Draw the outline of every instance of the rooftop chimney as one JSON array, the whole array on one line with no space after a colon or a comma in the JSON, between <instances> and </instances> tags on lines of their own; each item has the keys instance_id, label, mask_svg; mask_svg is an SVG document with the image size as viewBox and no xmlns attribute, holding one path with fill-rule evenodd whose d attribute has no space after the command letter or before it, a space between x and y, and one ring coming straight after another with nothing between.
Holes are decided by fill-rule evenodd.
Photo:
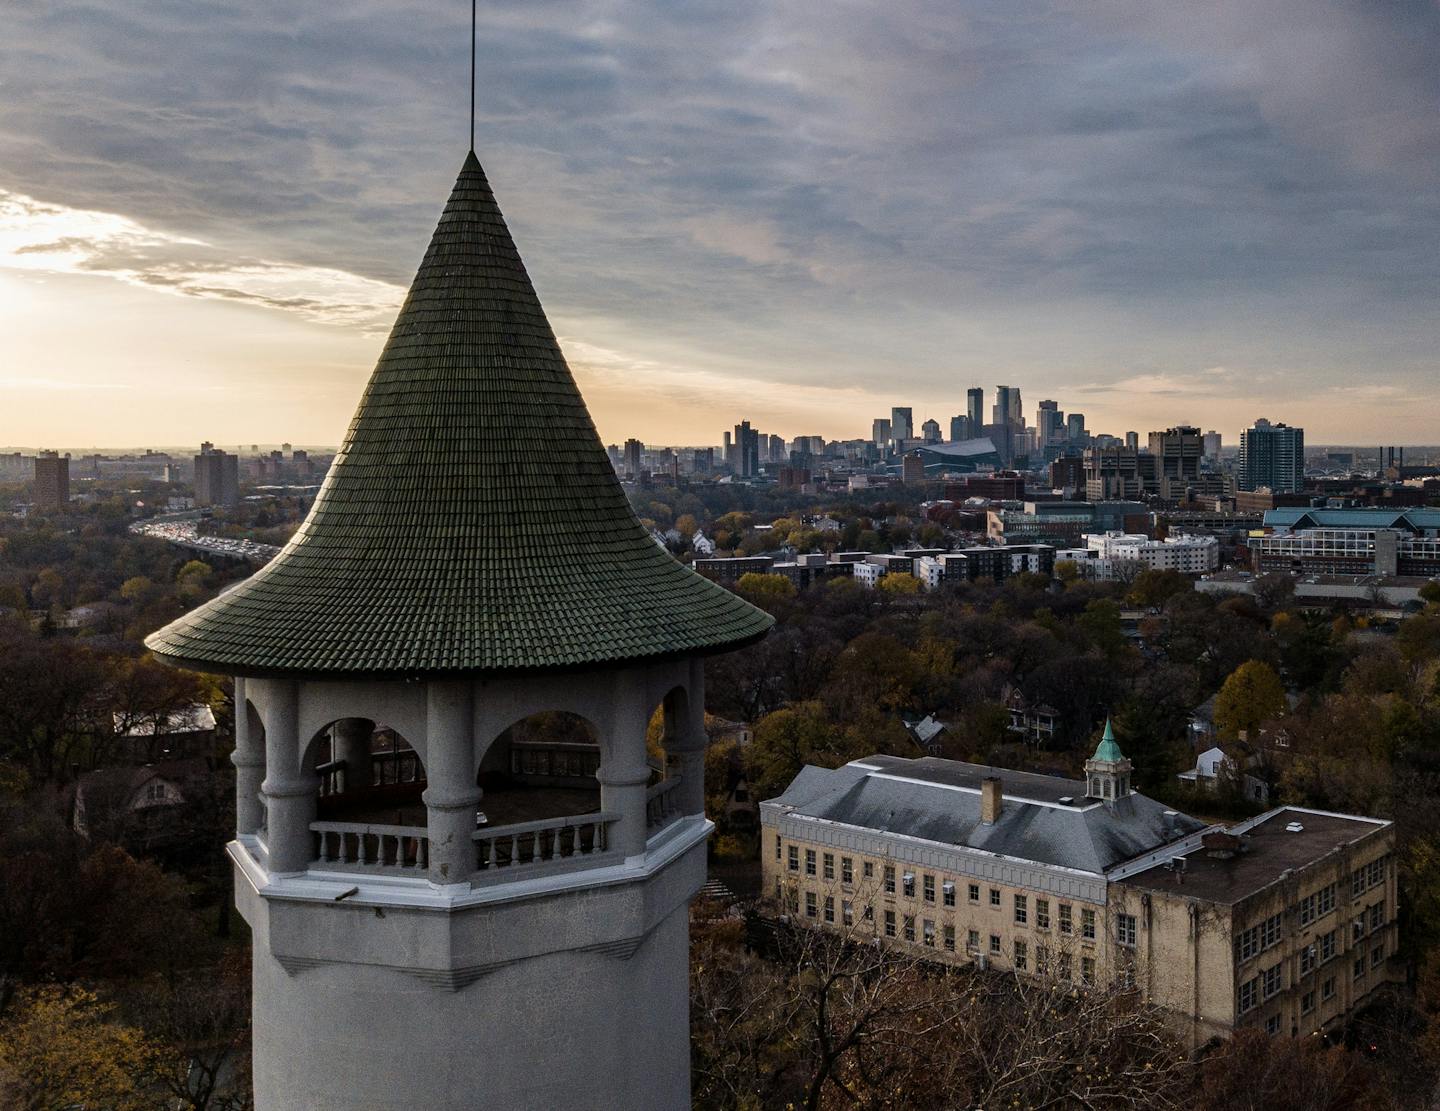
<instances>
[{"instance_id":1,"label":"rooftop chimney","mask_svg":"<svg viewBox=\"0 0 1440 1111\"><path fill-rule=\"evenodd\" d=\"M986 824L992 824L998 820L1002 807L1002 782L999 776L987 776L982 780L981 795L981 819Z\"/></svg>"}]
</instances>

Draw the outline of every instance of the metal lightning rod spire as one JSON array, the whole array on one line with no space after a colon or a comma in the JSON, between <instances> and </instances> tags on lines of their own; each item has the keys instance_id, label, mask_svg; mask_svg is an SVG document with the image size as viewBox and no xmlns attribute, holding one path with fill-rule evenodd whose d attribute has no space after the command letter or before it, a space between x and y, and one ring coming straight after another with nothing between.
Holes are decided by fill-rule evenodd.
<instances>
[{"instance_id":1,"label":"metal lightning rod spire","mask_svg":"<svg viewBox=\"0 0 1440 1111\"><path fill-rule=\"evenodd\" d=\"M470 81L470 152L474 154L475 108L476 58L476 38L477 34L476 19L476 12L477 0L472 0L471 23Z\"/></svg>"}]
</instances>

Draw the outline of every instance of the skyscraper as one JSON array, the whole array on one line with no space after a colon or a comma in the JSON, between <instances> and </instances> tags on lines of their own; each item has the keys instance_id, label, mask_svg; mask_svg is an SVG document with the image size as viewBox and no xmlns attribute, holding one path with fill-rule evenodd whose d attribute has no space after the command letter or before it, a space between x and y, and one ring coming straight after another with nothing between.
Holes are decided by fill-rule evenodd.
<instances>
[{"instance_id":1,"label":"skyscraper","mask_svg":"<svg viewBox=\"0 0 1440 1111\"><path fill-rule=\"evenodd\" d=\"M950 421L950 440L955 443L971 438L969 418L965 416L953 416Z\"/></svg>"},{"instance_id":2,"label":"skyscraper","mask_svg":"<svg viewBox=\"0 0 1440 1111\"><path fill-rule=\"evenodd\" d=\"M984 391L982 387L973 387L967 390L967 408L968 432L970 437L978 437L985 423L984 416Z\"/></svg>"},{"instance_id":3,"label":"skyscraper","mask_svg":"<svg viewBox=\"0 0 1440 1111\"><path fill-rule=\"evenodd\" d=\"M689 1108L688 905L706 879L704 656L758 641L773 621L732 593L703 579L659 547L628 504L473 151L466 161L326 482L296 536L267 567L146 639L158 659L234 679L236 796L235 899L252 932L254 1106L259 1109L662 1108ZM588 798L536 785L522 807L503 771L520 765L509 726L559 711L587 722L594 743L563 774L591 780ZM374 814L375 722L408 741L414 779L397 782L394 809ZM658 709L663 723L659 769L647 757L647 726ZM495 458L496 444L544 445L515 460Z\"/></svg>"},{"instance_id":4,"label":"skyscraper","mask_svg":"<svg viewBox=\"0 0 1440 1111\"><path fill-rule=\"evenodd\" d=\"M1047 399L1040 402L1037 408L1036 428L1039 448L1043 451L1045 447L1063 438L1063 414L1059 411L1057 402Z\"/></svg>"},{"instance_id":5,"label":"skyscraper","mask_svg":"<svg viewBox=\"0 0 1440 1111\"><path fill-rule=\"evenodd\" d=\"M35 457L33 499L37 510L48 512L58 512L67 506L69 499L69 454L62 456L56 451L42 451Z\"/></svg>"},{"instance_id":6,"label":"skyscraper","mask_svg":"<svg viewBox=\"0 0 1440 1111\"><path fill-rule=\"evenodd\" d=\"M1070 443L1083 446L1089 439L1085 426L1085 417L1084 413L1071 412L1068 416L1066 421L1067 433L1067 438Z\"/></svg>"},{"instance_id":7,"label":"skyscraper","mask_svg":"<svg viewBox=\"0 0 1440 1111\"><path fill-rule=\"evenodd\" d=\"M1222 447L1222 437L1220 432L1214 430L1206 431L1203 437L1203 456L1209 464L1214 465L1220 462Z\"/></svg>"},{"instance_id":8,"label":"skyscraper","mask_svg":"<svg viewBox=\"0 0 1440 1111\"><path fill-rule=\"evenodd\" d=\"M992 423L996 425L1013 425L1017 423L1016 417L1019 413L1019 389L1004 385L997 385L996 390L996 398L992 413Z\"/></svg>"},{"instance_id":9,"label":"skyscraper","mask_svg":"<svg viewBox=\"0 0 1440 1111\"><path fill-rule=\"evenodd\" d=\"M747 419L734 427L734 447L736 459L733 469L735 474L742 477L757 477L760 473L759 430L752 429Z\"/></svg>"},{"instance_id":10,"label":"skyscraper","mask_svg":"<svg viewBox=\"0 0 1440 1111\"><path fill-rule=\"evenodd\" d=\"M1263 418L1257 420L1252 428L1241 431L1237 484L1239 490L1250 491L1267 488L1275 492L1297 492L1304 489L1304 429L1287 426L1283 423L1273 425Z\"/></svg>"},{"instance_id":11,"label":"skyscraper","mask_svg":"<svg viewBox=\"0 0 1440 1111\"><path fill-rule=\"evenodd\" d=\"M888 447L891 439L891 420L884 418L875 418L872 425L872 442L883 451Z\"/></svg>"},{"instance_id":12,"label":"skyscraper","mask_svg":"<svg viewBox=\"0 0 1440 1111\"><path fill-rule=\"evenodd\" d=\"M924 442L928 444L939 443L941 440L941 430L938 422L932 419L927 419L922 425L922 438Z\"/></svg>"},{"instance_id":13,"label":"skyscraper","mask_svg":"<svg viewBox=\"0 0 1440 1111\"><path fill-rule=\"evenodd\" d=\"M902 441L914 438L912 407L892 407L891 428L892 440L898 445Z\"/></svg>"},{"instance_id":14,"label":"skyscraper","mask_svg":"<svg viewBox=\"0 0 1440 1111\"><path fill-rule=\"evenodd\" d=\"M1125 435L1125 447L1129 450L1138 450L1139 444L1139 435L1137 431L1127 431Z\"/></svg>"}]
</instances>

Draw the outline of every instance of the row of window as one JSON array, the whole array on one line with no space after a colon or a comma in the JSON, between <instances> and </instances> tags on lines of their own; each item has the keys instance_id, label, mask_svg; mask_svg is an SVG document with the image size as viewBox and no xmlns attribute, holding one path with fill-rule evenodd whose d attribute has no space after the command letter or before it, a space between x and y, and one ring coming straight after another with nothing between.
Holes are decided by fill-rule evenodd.
<instances>
[{"instance_id":1,"label":"row of window","mask_svg":"<svg viewBox=\"0 0 1440 1111\"><path fill-rule=\"evenodd\" d=\"M1023 940L1016 940L1013 946L1013 966L1018 971L1029 971L1029 944ZM1056 975L1063 980L1073 979L1073 954L1061 951L1053 962ZM1050 975L1053 955L1047 946L1037 944L1035 955L1035 972L1040 975ZM899 935L905 942L916 943L916 915L903 915L899 921ZM920 919L920 945L933 948L936 944L936 923L929 919ZM1092 956L1082 956L1080 960L1081 983L1091 985L1095 983L1096 961ZM981 936L978 930L968 929L966 940L966 953L973 957L981 955ZM956 947L956 933L954 925L946 924L941 927L941 945L947 951L954 952ZM884 936L892 939L897 937L897 913L887 909L884 913ZM1004 955L1001 935L989 934L986 951L990 957L998 957Z\"/></svg>"},{"instance_id":2,"label":"row of window","mask_svg":"<svg viewBox=\"0 0 1440 1111\"><path fill-rule=\"evenodd\" d=\"M1241 984L1238 995L1238 1013L1243 1014L1279 993L1282 988L1282 963L1277 963ZM1335 931L1320 939L1320 965L1335 956ZM1362 949L1352 960L1352 978L1357 981L1363 978L1367 970L1367 955ZM1372 947L1368 956L1368 969L1373 970L1383 965L1385 957L1383 942ZM1301 953L1301 976L1306 975L1316 967L1315 959L1316 947L1309 947ZM1335 976L1329 976L1320 985L1320 1001L1328 1001L1335 996ZM1301 1015L1312 1012L1315 1005L1315 993L1313 989L1303 994L1301 1000Z\"/></svg>"},{"instance_id":3,"label":"row of window","mask_svg":"<svg viewBox=\"0 0 1440 1111\"><path fill-rule=\"evenodd\" d=\"M919 919L919 943L931 948L940 947L949 952L956 952L957 936L954 924L942 924L937 935L937 924L932 919ZM890 939L902 938L912 944L917 942L917 915L898 916L892 908L883 911L883 934ZM833 895L820 896L815 892L805 892L805 917L830 924L836 923L836 899ZM1020 971L1028 971L1028 942L1018 939L1014 944L1014 967ZM1036 945L1036 973L1044 975L1050 972L1051 954L1048 946ZM1094 957L1082 956L1080 961L1081 983L1094 984L1096 965ZM1062 951L1056 961L1059 979L1072 979L1073 955ZM855 920L854 903L842 898L839 902L840 923L853 927ZM969 928L966 938L966 952L973 957L981 954L981 933ZM1004 952L1001 935L989 934L987 951L990 956L1000 956ZM792 888L785 900L792 912L798 912L799 892ZM873 921L873 908L866 906L862 915L863 921ZM777 880L777 896L782 896Z\"/></svg>"},{"instance_id":4,"label":"row of window","mask_svg":"<svg viewBox=\"0 0 1440 1111\"><path fill-rule=\"evenodd\" d=\"M956 907L957 887L956 882L941 879L938 883L936 874L924 873L919 876L921 898L927 903L938 903L946 907ZM836 854L806 848L804 852L804 875L834 881L836 874ZM1075 931L1074 907L1068 903L1056 903L1055 908L1055 927L1061 935L1073 935ZM1079 937L1085 940L1096 940L1096 911L1090 908L1081 908ZM1051 900L1043 898L1035 898L1035 928L1045 930L1051 929ZM899 875L899 891L907 898L915 898L917 875L907 870ZM883 891L891 896L897 894L897 871L894 865L884 865L882 877ZM1028 896L1017 894L1014 898L1014 921L1018 924L1028 924ZM842 855L839 859L839 873L841 884L850 885L854 882L853 858ZM800 847L792 844L788 849L788 871L800 872ZM967 883L967 901L973 905L980 905L982 891L980 883ZM988 890L988 904L998 909L1002 903L1002 891L991 886ZM863 860L863 877L873 877L873 863ZM775 844L776 860L781 859L782 839L777 833Z\"/></svg>"}]
</instances>

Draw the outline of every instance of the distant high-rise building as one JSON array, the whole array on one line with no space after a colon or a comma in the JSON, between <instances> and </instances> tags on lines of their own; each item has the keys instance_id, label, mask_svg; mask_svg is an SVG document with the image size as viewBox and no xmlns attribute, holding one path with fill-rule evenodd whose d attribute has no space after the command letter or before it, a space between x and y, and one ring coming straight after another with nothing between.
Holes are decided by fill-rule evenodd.
<instances>
[{"instance_id":1,"label":"distant high-rise building","mask_svg":"<svg viewBox=\"0 0 1440 1111\"><path fill-rule=\"evenodd\" d=\"M999 384L996 388L996 400L993 412L993 424L1024 427L1023 413L1021 406L1021 392L1019 388Z\"/></svg>"},{"instance_id":2,"label":"distant high-rise building","mask_svg":"<svg viewBox=\"0 0 1440 1111\"><path fill-rule=\"evenodd\" d=\"M1202 446L1200 429L1192 426L1178 426L1149 434L1149 450L1155 461L1157 491L1163 499L1177 500L1183 495L1186 488L1195 484L1199 475Z\"/></svg>"},{"instance_id":3,"label":"distant high-rise building","mask_svg":"<svg viewBox=\"0 0 1440 1111\"><path fill-rule=\"evenodd\" d=\"M1205 432L1202 441L1204 459L1211 464L1218 464L1221 458L1222 438L1218 431L1212 430Z\"/></svg>"},{"instance_id":4,"label":"distant high-rise building","mask_svg":"<svg viewBox=\"0 0 1440 1111\"><path fill-rule=\"evenodd\" d=\"M919 454L913 452L904 456L902 463L902 482L907 485L925 482L925 465Z\"/></svg>"},{"instance_id":5,"label":"distant high-rise building","mask_svg":"<svg viewBox=\"0 0 1440 1111\"><path fill-rule=\"evenodd\" d=\"M1036 428L1039 448L1042 450L1047 446L1063 438L1063 416L1054 400L1047 400L1040 401L1037 411Z\"/></svg>"},{"instance_id":6,"label":"distant high-rise building","mask_svg":"<svg viewBox=\"0 0 1440 1111\"><path fill-rule=\"evenodd\" d=\"M1275 492L1297 492L1304 488L1304 430L1280 423L1273 425L1263 418L1257 420L1252 428L1242 431L1240 446L1237 481L1238 489L1245 491L1267 488Z\"/></svg>"},{"instance_id":7,"label":"distant high-rise building","mask_svg":"<svg viewBox=\"0 0 1440 1111\"><path fill-rule=\"evenodd\" d=\"M914 437L912 407L892 407L891 430L892 440L898 444L903 441Z\"/></svg>"},{"instance_id":8,"label":"distant high-rise building","mask_svg":"<svg viewBox=\"0 0 1440 1111\"><path fill-rule=\"evenodd\" d=\"M953 416L950 421L950 441L955 442L960 442L971 438L969 417L963 416Z\"/></svg>"},{"instance_id":9,"label":"distant high-rise building","mask_svg":"<svg viewBox=\"0 0 1440 1111\"><path fill-rule=\"evenodd\" d=\"M633 478L638 477L641 472L641 462L644 446L642 442L635 438L630 438L625 441L624 448L624 461L626 473Z\"/></svg>"},{"instance_id":10,"label":"distant high-rise building","mask_svg":"<svg viewBox=\"0 0 1440 1111\"><path fill-rule=\"evenodd\" d=\"M1073 412L1068 415L1066 423L1067 431L1067 438L1071 444L1084 445L1089 438L1085 426L1085 414Z\"/></svg>"},{"instance_id":11,"label":"distant high-rise building","mask_svg":"<svg viewBox=\"0 0 1440 1111\"><path fill-rule=\"evenodd\" d=\"M734 473L742 477L756 477L760 474L759 434L758 430L752 429L748 421L743 421L734 429L734 442L736 461L732 468Z\"/></svg>"},{"instance_id":12,"label":"distant high-rise building","mask_svg":"<svg viewBox=\"0 0 1440 1111\"><path fill-rule=\"evenodd\" d=\"M56 512L65 508L69 500L69 454L62 456L57 451L42 451L35 457L33 502L38 510Z\"/></svg>"},{"instance_id":13,"label":"distant high-rise building","mask_svg":"<svg viewBox=\"0 0 1440 1111\"><path fill-rule=\"evenodd\" d=\"M239 504L239 457L214 448L210 442L201 444L201 452L194 457L194 472L195 500L196 506L234 506Z\"/></svg>"},{"instance_id":14,"label":"distant high-rise building","mask_svg":"<svg viewBox=\"0 0 1440 1111\"><path fill-rule=\"evenodd\" d=\"M1125 447L1130 450L1138 450L1139 444L1139 435L1137 431L1127 431L1125 435Z\"/></svg>"},{"instance_id":15,"label":"distant high-rise building","mask_svg":"<svg viewBox=\"0 0 1440 1111\"><path fill-rule=\"evenodd\" d=\"M985 423L984 416L984 391L982 387L973 387L967 390L967 409L968 431L969 437L974 438L979 436Z\"/></svg>"},{"instance_id":16,"label":"distant high-rise building","mask_svg":"<svg viewBox=\"0 0 1440 1111\"><path fill-rule=\"evenodd\" d=\"M927 419L922 425L921 429L923 441L928 444L941 442L941 431L939 423L933 419Z\"/></svg>"},{"instance_id":17,"label":"distant high-rise building","mask_svg":"<svg viewBox=\"0 0 1440 1111\"><path fill-rule=\"evenodd\" d=\"M891 420L884 418L876 418L872 425L872 442L883 451L888 445L891 439Z\"/></svg>"}]
</instances>

